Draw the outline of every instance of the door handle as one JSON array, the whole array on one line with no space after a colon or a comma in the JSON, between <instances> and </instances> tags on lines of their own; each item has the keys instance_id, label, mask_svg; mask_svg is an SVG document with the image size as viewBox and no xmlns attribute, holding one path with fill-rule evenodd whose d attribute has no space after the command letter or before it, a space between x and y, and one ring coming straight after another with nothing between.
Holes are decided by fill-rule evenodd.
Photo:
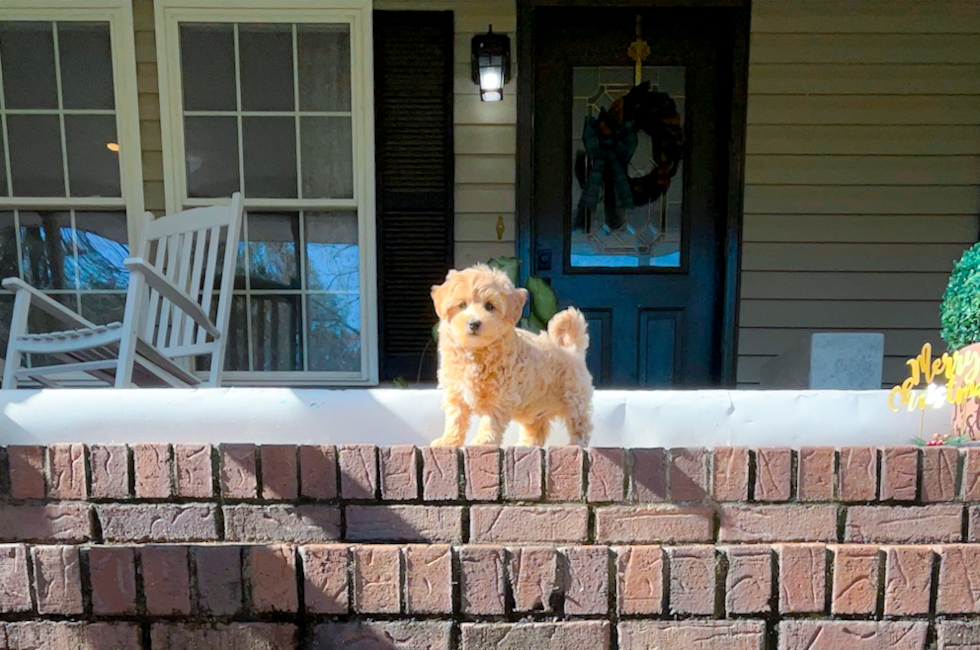
<instances>
[{"instance_id":1,"label":"door handle","mask_svg":"<svg viewBox=\"0 0 980 650\"><path fill-rule=\"evenodd\" d=\"M545 271L552 271L552 253L550 249L538 249L536 256L536 268L538 272Z\"/></svg>"}]
</instances>

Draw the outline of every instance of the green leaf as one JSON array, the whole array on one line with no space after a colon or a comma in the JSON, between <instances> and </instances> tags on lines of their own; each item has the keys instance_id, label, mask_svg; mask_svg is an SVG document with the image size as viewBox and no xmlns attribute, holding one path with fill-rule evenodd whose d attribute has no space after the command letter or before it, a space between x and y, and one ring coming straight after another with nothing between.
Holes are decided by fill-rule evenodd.
<instances>
[{"instance_id":1,"label":"green leaf","mask_svg":"<svg viewBox=\"0 0 980 650\"><path fill-rule=\"evenodd\" d=\"M533 332L536 333L547 329L547 323L542 321L541 321L533 312L528 320L528 329Z\"/></svg>"},{"instance_id":2,"label":"green leaf","mask_svg":"<svg viewBox=\"0 0 980 650\"><path fill-rule=\"evenodd\" d=\"M533 314L538 320L546 325L550 320L558 311L558 301L556 295L548 284L542 279L535 276L528 277L527 288L531 297L531 310Z\"/></svg>"},{"instance_id":3,"label":"green leaf","mask_svg":"<svg viewBox=\"0 0 980 650\"><path fill-rule=\"evenodd\" d=\"M490 259L488 265L492 268L498 269L504 272L516 287L518 284L518 277L520 264L520 260L515 257L508 257L507 256Z\"/></svg>"},{"instance_id":4,"label":"green leaf","mask_svg":"<svg viewBox=\"0 0 980 650\"><path fill-rule=\"evenodd\" d=\"M401 389L405 389L409 388L409 383L404 377L399 375L393 379L393 383L397 388Z\"/></svg>"},{"instance_id":5,"label":"green leaf","mask_svg":"<svg viewBox=\"0 0 980 650\"><path fill-rule=\"evenodd\" d=\"M439 335L439 324L438 322L432 326L431 330L431 334L433 342L438 343Z\"/></svg>"}]
</instances>

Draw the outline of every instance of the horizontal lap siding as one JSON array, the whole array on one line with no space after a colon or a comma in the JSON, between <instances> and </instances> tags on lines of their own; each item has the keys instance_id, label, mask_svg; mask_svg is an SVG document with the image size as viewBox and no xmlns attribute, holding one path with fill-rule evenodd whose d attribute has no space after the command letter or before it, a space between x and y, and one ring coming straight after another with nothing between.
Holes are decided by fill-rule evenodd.
<instances>
[{"instance_id":1,"label":"horizontal lap siding","mask_svg":"<svg viewBox=\"0 0 980 650\"><path fill-rule=\"evenodd\" d=\"M154 6L152 0L133 0L138 96L140 111L140 128L144 185L145 209L161 215L165 210L165 201L163 175L162 137L161 132L159 91L157 71L154 17Z\"/></svg>"},{"instance_id":2,"label":"horizontal lap siding","mask_svg":"<svg viewBox=\"0 0 980 650\"><path fill-rule=\"evenodd\" d=\"M938 306L952 263L978 236L980 163L980 3L965 1L863 0L842 5L834 0L756 0L753 4L750 62L738 379L740 387L757 386L764 363L815 331L872 331L885 333L884 385L896 384L904 375L904 359L914 355L925 340L940 347Z\"/></svg>"}]
</instances>

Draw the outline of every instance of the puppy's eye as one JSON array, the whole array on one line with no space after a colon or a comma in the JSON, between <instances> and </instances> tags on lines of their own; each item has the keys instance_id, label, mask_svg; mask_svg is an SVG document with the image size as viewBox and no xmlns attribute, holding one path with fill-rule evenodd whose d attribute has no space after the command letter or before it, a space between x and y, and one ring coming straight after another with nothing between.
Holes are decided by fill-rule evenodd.
<instances>
[{"instance_id":1,"label":"puppy's eye","mask_svg":"<svg viewBox=\"0 0 980 650\"><path fill-rule=\"evenodd\" d=\"M489 312L495 311L494 310L494 306L492 303L488 302L484 305L485 310Z\"/></svg>"},{"instance_id":2,"label":"puppy's eye","mask_svg":"<svg viewBox=\"0 0 980 650\"><path fill-rule=\"evenodd\" d=\"M461 311L462 310L466 309L467 305L466 301L459 303L458 307Z\"/></svg>"}]
</instances>

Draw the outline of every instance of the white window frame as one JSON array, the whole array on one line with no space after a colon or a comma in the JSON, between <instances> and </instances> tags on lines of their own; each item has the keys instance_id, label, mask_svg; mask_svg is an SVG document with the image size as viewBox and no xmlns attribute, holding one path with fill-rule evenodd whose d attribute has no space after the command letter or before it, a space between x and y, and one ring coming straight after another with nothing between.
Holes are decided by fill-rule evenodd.
<instances>
[{"instance_id":1,"label":"white window frame","mask_svg":"<svg viewBox=\"0 0 980 650\"><path fill-rule=\"evenodd\" d=\"M288 0L272 3L267 0L155 0L155 22L161 109L166 206L168 214L190 206L213 204L218 200L187 197L186 185L179 26L180 22L219 23L321 23L348 24L350 29L352 153L354 193L353 199L243 199L246 209L304 210L322 208L356 210L358 219L361 337L361 369L360 373L313 371L267 372L225 371L226 383L241 385L377 385L379 375L378 348L374 142L372 0Z\"/></svg>"},{"instance_id":2,"label":"white window frame","mask_svg":"<svg viewBox=\"0 0 980 650\"><path fill-rule=\"evenodd\" d=\"M120 146L119 155L121 197L0 197L0 209L119 209L124 207L127 215L127 232L130 246L137 240L144 215L144 203L141 147L132 0L0 0L0 21L83 22L109 23L112 60L117 137ZM10 181L10 166L8 160L6 166L8 189Z\"/></svg>"}]
</instances>

